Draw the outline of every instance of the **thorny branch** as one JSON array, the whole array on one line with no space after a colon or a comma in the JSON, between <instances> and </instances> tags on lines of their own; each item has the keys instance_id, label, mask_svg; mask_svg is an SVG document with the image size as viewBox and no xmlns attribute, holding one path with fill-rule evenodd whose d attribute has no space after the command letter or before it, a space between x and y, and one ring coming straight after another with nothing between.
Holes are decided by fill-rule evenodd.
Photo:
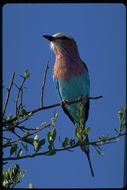
<instances>
[{"instance_id":1,"label":"thorny branch","mask_svg":"<svg viewBox=\"0 0 127 190\"><path fill-rule=\"evenodd\" d=\"M11 79L9 87L7 90L7 94L5 104L3 111L3 116L5 114L6 110L9 100L12 87L14 82L15 72L14 72Z\"/></svg>"}]
</instances>

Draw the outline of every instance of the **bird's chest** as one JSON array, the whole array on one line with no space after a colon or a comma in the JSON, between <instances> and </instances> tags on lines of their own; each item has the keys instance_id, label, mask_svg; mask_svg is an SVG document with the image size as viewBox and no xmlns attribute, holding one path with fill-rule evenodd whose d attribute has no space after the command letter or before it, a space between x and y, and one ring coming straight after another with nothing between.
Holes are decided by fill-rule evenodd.
<instances>
[{"instance_id":1,"label":"bird's chest","mask_svg":"<svg viewBox=\"0 0 127 190\"><path fill-rule=\"evenodd\" d=\"M84 69L84 67L80 59L78 59L75 57L72 58L72 56L65 56L63 57L57 57L55 62L54 69L53 74L54 72L54 76L56 79L67 80L71 79L73 76L78 75L82 73L83 73Z\"/></svg>"}]
</instances>

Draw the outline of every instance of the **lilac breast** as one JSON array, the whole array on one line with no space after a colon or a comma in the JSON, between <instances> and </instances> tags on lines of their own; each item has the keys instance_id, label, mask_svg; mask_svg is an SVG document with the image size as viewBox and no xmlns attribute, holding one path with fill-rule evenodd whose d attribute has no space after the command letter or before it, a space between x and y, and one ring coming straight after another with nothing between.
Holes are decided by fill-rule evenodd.
<instances>
[{"instance_id":1,"label":"lilac breast","mask_svg":"<svg viewBox=\"0 0 127 190\"><path fill-rule=\"evenodd\" d=\"M85 69L84 65L82 61L79 57L74 57L73 55L73 59L71 55L70 57L68 56L69 57L63 56L65 57L61 56L58 56L60 57L56 57L56 59L54 67L54 76L56 79L60 79L65 80L72 78L74 76L79 75L83 73Z\"/></svg>"}]
</instances>

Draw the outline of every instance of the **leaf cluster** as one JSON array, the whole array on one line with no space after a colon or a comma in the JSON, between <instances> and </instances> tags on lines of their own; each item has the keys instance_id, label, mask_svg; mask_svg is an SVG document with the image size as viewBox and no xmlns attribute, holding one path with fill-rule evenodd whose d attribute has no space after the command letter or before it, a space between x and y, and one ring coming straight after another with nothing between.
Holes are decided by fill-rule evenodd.
<instances>
[{"instance_id":1,"label":"leaf cluster","mask_svg":"<svg viewBox=\"0 0 127 190\"><path fill-rule=\"evenodd\" d=\"M15 187L21 180L24 176L25 172L21 170L21 169L17 163L15 166L16 167L11 167L7 169L9 170L3 171L2 178L3 176L3 187L8 188L15 188Z\"/></svg>"}]
</instances>

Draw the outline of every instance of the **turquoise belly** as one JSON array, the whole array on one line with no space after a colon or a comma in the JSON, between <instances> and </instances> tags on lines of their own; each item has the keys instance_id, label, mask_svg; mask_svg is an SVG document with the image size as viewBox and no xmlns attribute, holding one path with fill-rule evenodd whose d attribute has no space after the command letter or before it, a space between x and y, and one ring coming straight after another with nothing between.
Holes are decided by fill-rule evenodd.
<instances>
[{"instance_id":1,"label":"turquoise belly","mask_svg":"<svg viewBox=\"0 0 127 190\"><path fill-rule=\"evenodd\" d=\"M57 88L59 95L61 99L62 100L73 101L78 100L79 97L84 97L89 96L90 90L90 85L89 76L87 72L87 71L81 75L74 77L68 80L57 80ZM79 116L79 112L81 112L80 114L84 117L85 117L85 102L83 105L82 111L81 110L80 103L75 103L66 107L66 109L67 109L74 120L75 123L79 123L80 122L79 119L80 121L78 114Z\"/></svg>"}]
</instances>

